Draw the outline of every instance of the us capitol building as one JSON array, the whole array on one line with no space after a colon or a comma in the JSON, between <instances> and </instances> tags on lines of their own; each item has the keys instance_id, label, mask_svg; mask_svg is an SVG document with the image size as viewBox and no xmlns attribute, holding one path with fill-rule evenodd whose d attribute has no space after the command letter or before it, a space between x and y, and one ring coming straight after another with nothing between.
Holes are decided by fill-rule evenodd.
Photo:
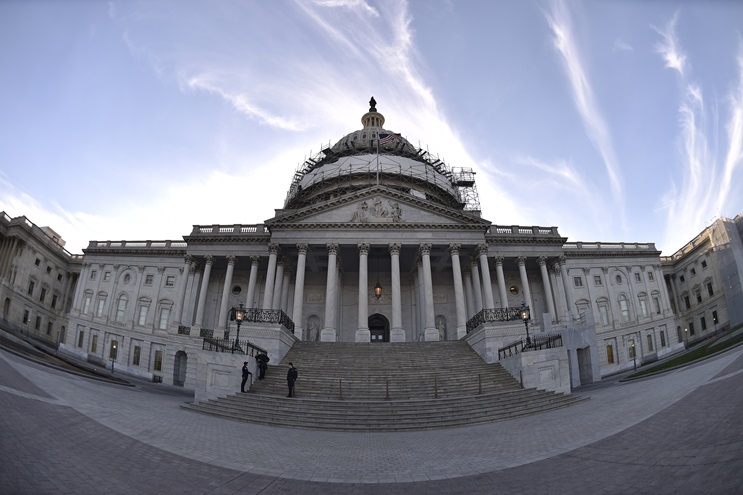
<instances>
[{"instance_id":1,"label":"us capitol building","mask_svg":"<svg viewBox=\"0 0 743 495\"><path fill-rule=\"evenodd\" d=\"M4 328L35 337L79 358L116 368L117 372L192 388L211 396L232 392L244 355L213 351L211 343L238 338L268 352L276 365L296 341L355 342L361 345L418 341L465 340L489 363L504 359L499 351L518 341L523 349L527 328L532 345L557 336L562 342L539 360L523 359L520 365L536 376L533 386L564 390L684 349L687 344L743 322L743 271L742 216L717 220L672 256L662 256L652 243L569 242L554 226L495 225L481 216L474 170L449 166L385 127L373 97L361 127L303 163L292 177L282 209L261 224L197 225L179 241L91 241L81 256L68 253L60 236L48 227L40 228L24 217L0 217L0 292ZM234 309L246 309L240 327L234 319ZM528 309L529 321L522 320L522 309Z\"/></svg>"}]
</instances>

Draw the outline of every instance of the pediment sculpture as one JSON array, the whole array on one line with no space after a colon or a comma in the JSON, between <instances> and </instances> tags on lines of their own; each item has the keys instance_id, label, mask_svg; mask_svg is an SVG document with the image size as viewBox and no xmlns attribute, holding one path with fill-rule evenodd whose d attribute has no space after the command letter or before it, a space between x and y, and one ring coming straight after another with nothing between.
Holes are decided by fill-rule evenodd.
<instances>
[{"instance_id":1,"label":"pediment sculpture","mask_svg":"<svg viewBox=\"0 0 743 495\"><path fill-rule=\"evenodd\" d=\"M382 198L377 196L373 200L371 205L365 200L359 203L350 221L353 223L398 223L402 222L402 212L398 201L388 200L386 207L383 203Z\"/></svg>"}]
</instances>

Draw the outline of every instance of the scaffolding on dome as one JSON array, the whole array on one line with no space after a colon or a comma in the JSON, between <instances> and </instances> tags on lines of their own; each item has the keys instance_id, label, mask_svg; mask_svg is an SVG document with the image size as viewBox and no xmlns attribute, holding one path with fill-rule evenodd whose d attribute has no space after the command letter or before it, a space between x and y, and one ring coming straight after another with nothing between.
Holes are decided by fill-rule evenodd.
<instances>
[{"instance_id":1,"label":"scaffolding on dome","mask_svg":"<svg viewBox=\"0 0 743 495\"><path fill-rule=\"evenodd\" d=\"M301 201L300 193L304 192L302 182L307 176L323 166L338 164L336 168L313 177L312 188L325 193L312 195L309 199L310 204L341 196L369 186L373 179L417 197L428 199L467 211L480 211L480 204L473 169L460 167L448 167L442 159L419 147L414 154L400 149L391 150L387 146L378 156L394 163L378 163L377 159L365 161L366 167L358 162L352 163L349 159L364 156L377 156L376 150L367 148L355 150L346 150L342 153L334 153L329 146L313 155L297 167L285 200L284 208L288 207L297 199ZM393 159L397 156L407 158L426 165L422 173ZM325 183L333 188L325 187Z\"/></svg>"}]
</instances>

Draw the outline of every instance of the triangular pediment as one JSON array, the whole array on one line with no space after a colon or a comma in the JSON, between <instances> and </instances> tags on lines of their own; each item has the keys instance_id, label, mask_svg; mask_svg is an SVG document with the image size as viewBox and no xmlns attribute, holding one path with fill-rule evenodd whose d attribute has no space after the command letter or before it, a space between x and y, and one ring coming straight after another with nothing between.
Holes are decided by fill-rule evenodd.
<instances>
[{"instance_id":1,"label":"triangular pediment","mask_svg":"<svg viewBox=\"0 0 743 495\"><path fill-rule=\"evenodd\" d=\"M284 212L267 221L267 225L274 227L286 225L325 225L342 224L347 227L360 226L402 228L414 226L456 226L487 227L491 223L475 215L435 204L418 197L380 186L334 199L296 211Z\"/></svg>"}]
</instances>

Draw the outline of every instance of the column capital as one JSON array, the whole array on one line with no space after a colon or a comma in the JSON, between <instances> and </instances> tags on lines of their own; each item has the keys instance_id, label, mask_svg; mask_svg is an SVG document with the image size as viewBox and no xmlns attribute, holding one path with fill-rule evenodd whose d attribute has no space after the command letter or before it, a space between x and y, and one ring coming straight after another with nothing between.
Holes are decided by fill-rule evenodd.
<instances>
[{"instance_id":1,"label":"column capital","mask_svg":"<svg viewBox=\"0 0 743 495\"><path fill-rule=\"evenodd\" d=\"M157 269L158 273L163 273L165 270L165 266L158 266Z\"/></svg>"},{"instance_id":2,"label":"column capital","mask_svg":"<svg viewBox=\"0 0 743 495\"><path fill-rule=\"evenodd\" d=\"M286 258L283 256L281 256L277 258L277 265L279 265L284 266L286 263Z\"/></svg>"},{"instance_id":3,"label":"column capital","mask_svg":"<svg viewBox=\"0 0 743 495\"><path fill-rule=\"evenodd\" d=\"M567 260L566 256L564 255L562 255L558 257L558 263L562 266L564 266L566 264Z\"/></svg>"},{"instance_id":4,"label":"column capital","mask_svg":"<svg viewBox=\"0 0 743 495\"><path fill-rule=\"evenodd\" d=\"M339 250L339 245L336 243L327 243L326 246L329 255L337 255Z\"/></svg>"},{"instance_id":5,"label":"column capital","mask_svg":"<svg viewBox=\"0 0 743 495\"><path fill-rule=\"evenodd\" d=\"M586 267L583 267L582 269L584 273L585 276L588 277L590 273L590 268Z\"/></svg>"},{"instance_id":6,"label":"column capital","mask_svg":"<svg viewBox=\"0 0 743 495\"><path fill-rule=\"evenodd\" d=\"M421 255L430 255L431 250L432 246L430 243L422 243L419 248Z\"/></svg>"},{"instance_id":7,"label":"column capital","mask_svg":"<svg viewBox=\"0 0 743 495\"><path fill-rule=\"evenodd\" d=\"M369 253L370 245L367 243L358 243L357 246L360 255L368 255Z\"/></svg>"},{"instance_id":8,"label":"column capital","mask_svg":"<svg viewBox=\"0 0 743 495\"><path fill-rule=\"evenodd\" d=\"M450 243L448 247L448 250L451 255L459 255L461 244L459 243Z\"/></svg>"},{"instance_id":9,"label":"column capital","mask_svg":"<svg viewBox=\"0 0 743 495\"><path fill-rule=\"evenodd\" d=\"M394 255L399 255L401 247L401 245L396 243L390 243L388 246L388 250L391 255L396 256Z\"/></svg>"},{"instance_id":10,"label":"column capital","mask_svg":"<svg viewBox=\"0 0 743 495\"><path fill-rule=\"evenodd\" d=\"M214 256L212 255L206 255L204 256L205 264L210 265L212 265L214 261Z\"/></svg>"},{"instance_id":11,"label":"column capital","mask_svg":"<svg viewBox=\"0 0 743 495\"><path fill-rule=\"evenodd\" d=\"M258 255L251 255L250 257L252 266L253 265L258 265L260 262L260 258L262 258Z\"/></svg>"},{"instance_id":12,"label":"column capital","mask_svg":"<svg viewBox=\"0 0 743 495\"><path fill-rule=\"evenodd\" d=\"M302 255L302 254L306 255L309 249L308 244L303 243L299 243L295 245L298 251L298 254Z\"/></svg>"},{"instance_id":13,"label":"column capital","mask_svg":"<svg viewBox=\"0 0 743 495\"><path fill-rule=\"evenodd\" d=\"M268 246L270 255L271 254L273 254L278 255L280 248L279 244L275 243L269 243Z\"/></svg>"},{"instance_id":14,"label":"column capital","mask_svg":"<svg viewBox=\"0 0 743 495\"><path fill-rule=\"evenodd\" d=\"M516 259L518 266L520 267L524 266L527 258L524 256L518 256Z\"/></svg>"},{"instance_id":15,"label":"column capital","mask_svg":"<svg viewBox=\"0 0 743 495\"><path fill-rule=\"evenodd\" d=\"M559 262L557 262L552 265L553 272L557 275L560 274L560 266Z\"/></svg>"},{"instance_id":16,"label":"column capital","mask_svg":"<svg viewBox=\"0 0 743 495\"><path fill-rule=\"evenodd\" d=\"M187 264L191 264L192 260L193 260L193 256L189 254L185 254L187 255L184 255L184 263Z\"/></svg>"},{"instance_id":17,"label":"column capital","mask_svg":"<svg viewBox=\"0 0 743 495\"><path fill-rule=\"evenodd\" d=\"M546 266L548 257L544 256L539 256L538 259L538 263L540 267L542 266Z\"/></svg>"},{"instance_id":18,"label":"column capital","mask_svg":"<svg viewBox=\"0 0 743 495\"><path fill-rule=\"evenodd\" d=\"M143 273L145 269L145 265L138 265L137 268L139 273Z\"/></svg>"},{"instance_id":19,"label":"column capital","mask_svg":"<svg viewBox=\"0 0 743 495\"><path fill-rule=\"evenodd\" d=\"M502 256L495 256L494 259L496 263L496 266L499 266L498 265L502 266L504 261L504 257Z\"/></svg>"},{"instance_id":20,"label":"column capital","mask_svg":"<svg viewBox=\"0 0 743 495\"><path fill-rule=\"evenodd\" d=\"M234 255L227 255L226 258L229 266L230 265L234 265L237 259L238 258Z\"/></svg>"},{"instance_id":21,"label":"column capital","mask_svg":"<svg viewBox=\"0 0 743 495\"><path fill-rule=\"evenodd\" d=\"M475 267L479 267L479 260L476 258L471 256L468 260L471 268Z\"/></svg>"},{"instance_id":22,"label":"column capital","mask_svg":"<svg viewBox=\"0 0 743 495\"><path fill-rule=\"evenodd\" d=\"M484 254L487 255L488 249L488 244L486 243L478 243L476 247L476 252L478 256L480 256Z\"/></svg>"}]
</instances>

